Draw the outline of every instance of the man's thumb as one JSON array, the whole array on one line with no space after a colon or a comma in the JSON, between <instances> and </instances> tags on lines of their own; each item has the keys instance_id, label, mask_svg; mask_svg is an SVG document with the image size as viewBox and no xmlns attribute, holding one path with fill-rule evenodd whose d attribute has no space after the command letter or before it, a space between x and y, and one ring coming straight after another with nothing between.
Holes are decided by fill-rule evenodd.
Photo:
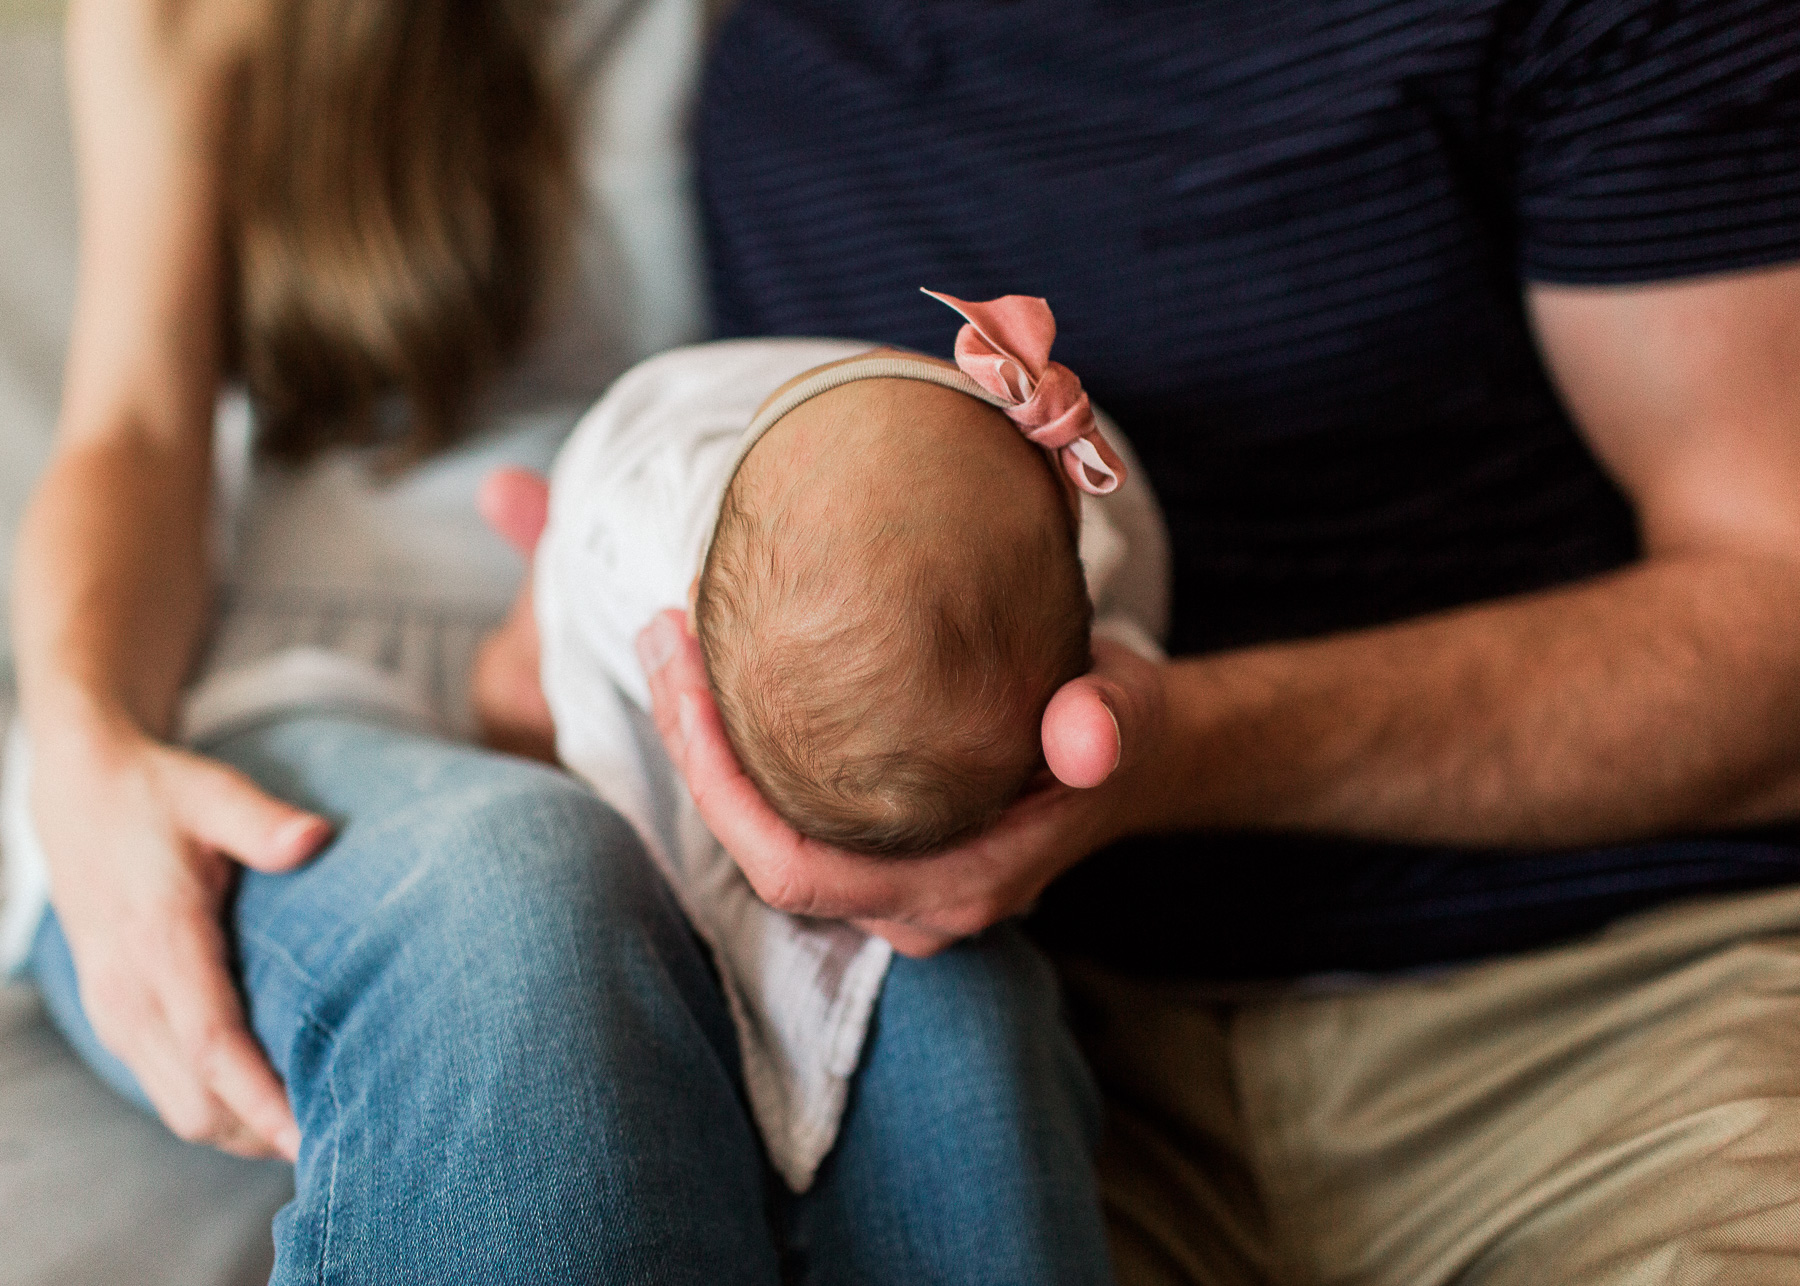
<instances>
[{"instance_id":1,"label":"man's thumb","mask_svg":"<svg viewBox=\"0 0 1800 1286\"><path fill-rule=\"evenodd\" d=\"M1155 706L1160 694L1160 679L1156 665L1121 645L1097 639L1095 669L1067 683L1055 693L1045 711L1041 730L1046 762L1055 776L1068 786L1085 789L1097 787L1152 740Z\"/></svg>"},{"instance_id":2,"label":"man's thumb","mask_svg":"<svg viewBox=\"0 0 1800 1286\"><path fill-rule=\"evenodd\" d=\"M1104 700L1099 685L1086 675L1063 686L1053 697L1045 712L1042 729L1044 753L1051 772L1066 785L1084 789L1101 785L1117 767L1122 756L1123 736L1116 717Z\"/></svg>"}]
</instances>

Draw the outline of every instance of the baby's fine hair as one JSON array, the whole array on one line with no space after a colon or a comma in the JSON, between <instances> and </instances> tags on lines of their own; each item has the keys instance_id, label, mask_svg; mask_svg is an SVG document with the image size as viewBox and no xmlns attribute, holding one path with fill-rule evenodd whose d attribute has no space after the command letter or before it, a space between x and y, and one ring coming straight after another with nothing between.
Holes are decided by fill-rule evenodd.
<instances>
[{"instance_id":1,"label":"baby's fine hair","mask_svg":"<svg viewBox=\"0 0 1800 1286\"><path fill-rule=\"evenodd\" d=\"M1092 612L1077 552L1075 524L1061 508L1017 539L933 549L893 526L847 514L832 533L795 537L776 503L753 503L735 481L726 494L695 598L696 628L728 736L751 778L791 826L815 839L871 855L916 856L938 850L991 824L1042 767L1040 720L1055 689L1089 669Z\"/></svg>"}]
</instances>

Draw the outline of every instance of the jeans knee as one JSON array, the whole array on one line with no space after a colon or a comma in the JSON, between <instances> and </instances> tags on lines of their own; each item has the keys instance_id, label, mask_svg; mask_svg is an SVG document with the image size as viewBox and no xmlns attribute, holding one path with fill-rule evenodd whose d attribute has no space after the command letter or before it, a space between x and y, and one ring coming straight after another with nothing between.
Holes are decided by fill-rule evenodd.
<instances>
[{"instance_id":1,"label":"jeans knee","mask_svg":"<svg viewBox=\"0 0 1800 1286\"><path fill-rule=\"evenodd\" d=\"M1059 984L1046 958L1013 926L1002 926L923 961L895 957L882 1004L882 1020L944 1032L948 1040L971 1041L998 1056L1022 1042L1032 1042L1061 1027Z\"/></svg>"},{"instance_id":2,"label":"jeans knee","mask_svg":"<svg viewBox=\"0 0 1800 1286\"><path fill-rule=\"evenodd\" d=\"M539 989L559 989L644 949L643 939L662 909L655 874L637 837L618 815L583 788L547 773L494 784L415 828L427 869L415 886L391 898L399 932L428 943L452 968L422 980L427 987L486 987L496 1000L522 1005L545 999Z\"/></svg>"},{"instance_id":3,"label":"jeans knee","mask_svg":"<svg viewBox=\"0 0 1800 1286\"><path fill-rule=\"evenodd\" d=\"M925 961L895 959L877 1014L877 1038L899 1062L919 1068L956 1066L956 1079L972 1085L1009 1085L1029 1097L1041 1094L1070 1105L1090 1131L1098 1126L1098 1094L1065 1019L1059 980L1046 958L1013 926L1004 926Z\"/></svg>"},{"instance_id":4,"label":"jeans knee","mask_svg":"<svg viewBox=\"0 0 1800 1286\"><path fill-rule=\"evenodd\" d=\"M930 959L896 961L881 1000L833 1165L838 1181L925 1194L930 1209L1007 1208L1018 1215L1013 1227L1068 1235L1090 1249L1101 1244L1090 1168L1100 1122L1097 1091L1062 1015L1059 984L1048 963L1013 927L1004 927ZM1057 1280L1054 1270L994 1273L993 1280ZM1093 1250L1068 1261L1087 1262L1101 1253Z\"/></svg>"},{"instance_id":5,"label":"jeans knee","mask_svg":"<svg viewBox=\"0 0 1800 1286\"><path fill-rule=\"evenodd\" d=\"M579 784L547 769L485 757L478 772L434 779L409 803L373 819L352 818L316 865L293 877L249 877L240 900L239 922L253 994L265 989L257 970L297 973L312 996L308 1006L316 1024L335 1032L373 1014L377 1023L449 1024L466 1035L541 1027L572 1011L589 1012L611 992L637 985L691 947L677 909L634 832L622 818Z\"/></svg>"}]
</instances>

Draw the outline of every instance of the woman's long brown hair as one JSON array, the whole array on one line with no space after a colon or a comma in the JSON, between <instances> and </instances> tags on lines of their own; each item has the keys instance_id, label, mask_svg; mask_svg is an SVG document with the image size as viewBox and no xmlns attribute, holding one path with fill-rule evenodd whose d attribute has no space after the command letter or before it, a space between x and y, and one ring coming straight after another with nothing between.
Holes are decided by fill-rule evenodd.
<instances>
[{"instance_id":1,"label":"woman's long brown hair","mask_svg":"<svg viewBox=\"0 0 1800 1286\"><path fill-rule=\"evenodd\" d=\"M259 447L271 456L299 461L330 445L384 443L395 464L416 460L456 441L466 428L471 400L498 366L519 349L562 267L575 197L567 111L544 66L546 6L541 0L270 0L269 19L243 64L242 96L226 152L226 237L235 275L229 346L258 411Z\"/></svg>"}]
</instances>

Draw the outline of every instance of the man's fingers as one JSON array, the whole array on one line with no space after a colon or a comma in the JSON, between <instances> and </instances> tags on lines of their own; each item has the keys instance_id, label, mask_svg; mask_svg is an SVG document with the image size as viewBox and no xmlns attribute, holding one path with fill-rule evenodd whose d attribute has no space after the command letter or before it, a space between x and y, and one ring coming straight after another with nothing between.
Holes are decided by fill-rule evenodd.
<instances>
[{"instance_id":1,"label":"man's fingers","mask_svg":"<svg viewBox=\"0 0 1800 1286\"><path fill-rule=\"evenodd\" d=\"M1120 767L1130 767L1142 761L1160 743L1167 704L1164 682L1165 667L1116 642L1098 638L1094 648L1096 664L1089 677L1097 686L1098 693L1119 726L1121 743Z\"/></svg>"},{"instance_id":2,"label":"man's fingers","mask_svg":"<svg viewBox=\"0 0 1800 1286\"><path fill-rule=\"evenodd\" d=\"M877 862L806 839L777 814L742 770L711 695L698 642L686 631L680 611L662 612L637 638L638 653L651 687L654 718L668 754L686 782L697 809L712 834L740 866L760 898L777 909L799 914L842 918L884 915L908 905L909 880L896 874L905 864Z\"/></svg>"},{"instance_id":3,"label":"man's fingers","mask_svg":"<svg viewBox=\"0 0 1800 1286\"><path fill-rule=\"evenodd\" d=\"M272 873L291 870L313 857L334 833L329 821L272 798L238 772L208 760L186 756L187 771L181 774L172 803L180 826L198 843L255 870Z\"/></svg>"},{"instance_id":4,"label":"man's fingers","mask_svg":"<svg viewBox=\"0 0 1800 1286\"><path fill-rule=\"evenodd\" d=\"M777 909L799 914L882 922L876 931L906 955L927 955L1014 912L1037 892L1035 886L1016 894L995 872L1008 864L993 839L980 839L956 852L909 862L881 862L820 844L799 834L768 804L737 760L707 683L703 659L679 612L664 612L638 636L638 652L652 691L654 719L671 760L685 779L696 808L710 831L737 863L760 898ZM1039 844L1050 838L1040 834L1054 808L1050 797L1022 800L1001 824L1002 834L1030 833Z\"/></svg>"},{"instance_id":5,"label":"man's fingers","mask_svg":"<svg viewBox=\"0 0 1800 1286\"><path fill-rule=\"evenodd\" d=\"M477 494L477 509L485 522L527 560L532 556L547 521L549 492L547 480L541 475L523 468L508 467L495 470L485 478Z\"/></svg>"},{"instance_id":6,"label":"man's fingers","mask_svg":"<svg viewBox=\"0 0 1800 1286\"><path fill-rule=\"evenodd\" d=\"M958 941L954 936L893 921L863 919L855 922L856 926L869 934L886 939L899 954L914 958L925 958L936 954Z\"/></svg>"},{"instance_id":7,"label":"man's fingers","mask_svg":"<svg viewBox=\"0 0 1800 1286\"><path fill-rule=\"evenodd\" d=\"M759 896L772 907L796 914L837 918L883 916L913 906L919 892L928 892L928 881L908 863L877 861L814 841L799 834L770 806L739 765L709 692L681 691L678 721L685 746L685 773L694 802L709 830L739 865Z\"/></svg>"}]
</instances>

